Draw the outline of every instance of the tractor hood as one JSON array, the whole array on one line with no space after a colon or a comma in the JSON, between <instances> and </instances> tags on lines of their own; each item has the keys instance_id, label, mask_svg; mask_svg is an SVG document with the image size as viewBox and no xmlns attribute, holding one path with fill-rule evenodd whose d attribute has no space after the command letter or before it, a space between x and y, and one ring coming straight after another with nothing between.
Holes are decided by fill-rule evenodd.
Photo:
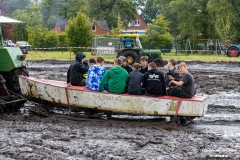
<instances>
[{"instance_id":1,"label":"tractor hood","mask_svg":"<svg viewBox=\"0 0 240 160\"><path fill-rule=\"evenodd\" d=\"M143 54L161 54L161 51L159 50L143 50Z\"/></svg>"}]
</instances>

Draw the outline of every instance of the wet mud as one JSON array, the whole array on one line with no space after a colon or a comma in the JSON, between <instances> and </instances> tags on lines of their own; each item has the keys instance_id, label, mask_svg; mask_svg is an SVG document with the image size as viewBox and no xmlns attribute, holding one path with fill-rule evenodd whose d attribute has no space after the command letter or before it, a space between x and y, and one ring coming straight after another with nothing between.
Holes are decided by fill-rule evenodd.
<instances>
[{"instance_id":1,"label":"wet mud","mask_svg":"<svg viewBox=\"0 0 240 160\"><path fill-rule=\"evenodd\" d=\"M193 124L184 127L174 123L170 123L168 118L161 120L155 117L137 116L116 116L112 119L88 118L80 113L74 113L70 115L66 112L62 110L53 110L53 112L34 110L35 103L29 102L21 109L20 113L2 113L0 117L0 160L21 159L56 159L60 160L73 159L85 160L96 159L122 160L129 159L152 159L156 160L175 159L240 159L240 63L234 63L218 62L214 63L194 62L188 62L190 71L196 79L198 95L208 96L208 110L205 117L195 119ZM32 77L60 80L66 80L66 72L69 66L70 62L53 61L43 61L39 62L29 62L28 69ZM160 70L166 71L166 67ZM105 66L110 67L108 64Z\"/></svg>"}]
</instances>

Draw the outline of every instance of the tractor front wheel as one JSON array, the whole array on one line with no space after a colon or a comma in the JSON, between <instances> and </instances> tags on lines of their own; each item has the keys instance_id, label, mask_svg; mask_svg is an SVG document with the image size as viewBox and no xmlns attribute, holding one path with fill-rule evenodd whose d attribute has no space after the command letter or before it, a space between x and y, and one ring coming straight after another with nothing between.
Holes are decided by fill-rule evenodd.
<instances>
[{"instance_id":1,"label":"tractor front wheel","mask_svg":"<svg viewBox=\"0 0 240 160\"><path fill-rule=\"evenodd\" d=\"M238 57L239 55L239 48L235 46L231 46L233 47L229 47L227 50L227 56L232 57Z\"/></svg>"},{"instance_id":2,"label":"tractor front wheel","mask_svg":"<svg viewBox=\"0 0 240 160\"><path fill-rule=\"evenodd\" d=\"M136 62L139 62L140 60L139 54L135 51L133 50L127 50L123 52L122 55L123 56L125 56L127 58L128 62L128 64L132 65L133 64Z\"/></svg>"}]
</instances>

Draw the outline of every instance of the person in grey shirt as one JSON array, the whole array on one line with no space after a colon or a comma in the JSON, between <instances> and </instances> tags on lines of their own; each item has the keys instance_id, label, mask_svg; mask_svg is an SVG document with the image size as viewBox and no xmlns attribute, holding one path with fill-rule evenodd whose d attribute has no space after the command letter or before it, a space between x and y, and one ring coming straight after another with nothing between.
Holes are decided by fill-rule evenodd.
<instances>
[{"instance_id":1,"label":"person in grey shirt","mask_svg":"<svg viewBox=\"0 0 240 160\"><path fill-rule=\"evenodd\" d=\"M174 80L170 81L169 85L177 85L170 87L167 91L167 95L180 97L187 98L191 98L195 95L196 91L195 86L195 80L193 76L188 71L186 63L182 62L178 65L179 72L182 76L182 77L179 82Z\"/></svg>"}]
</instances>

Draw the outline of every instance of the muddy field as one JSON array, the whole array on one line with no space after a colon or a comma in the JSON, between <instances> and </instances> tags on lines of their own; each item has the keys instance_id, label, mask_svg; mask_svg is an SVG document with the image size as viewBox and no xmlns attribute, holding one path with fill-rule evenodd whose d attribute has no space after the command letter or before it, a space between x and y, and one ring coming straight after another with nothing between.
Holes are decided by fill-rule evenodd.
<instances>
[{"instance_id":1,"label":"muddy field","mask_svg":"<svg viewBox=\"0 0 240 160\"><path fill-rule=\"evenodd\" d=\"M116 116L115 119L108 120L87 118L79 114L67 115L66 112L55 110L55 112L44 116L35 115L27 110L36 105L30 101L21 109L21 113L11 114L1 114L0 119L0 160L23 159L54 159L61 160L74 159L85 160L96 159L103 160L148 159L158 160L173 159L240 159L240 63L227 63L221 62L215 63L189 62L189 69L196 79L198 95L204 95L209 97L208 111L205 117L194 119L194 124L184 127L169 122L168 119L161 121L155 117L137 116L134 117L130 116L123 118L123 116ZM62 80L66 80L66 73L69 63L56 61L49 61L47 62L29 62L28 69L32 77ZM166 67L160 70L165 70Z\"/></svg>"}]
</instances>

